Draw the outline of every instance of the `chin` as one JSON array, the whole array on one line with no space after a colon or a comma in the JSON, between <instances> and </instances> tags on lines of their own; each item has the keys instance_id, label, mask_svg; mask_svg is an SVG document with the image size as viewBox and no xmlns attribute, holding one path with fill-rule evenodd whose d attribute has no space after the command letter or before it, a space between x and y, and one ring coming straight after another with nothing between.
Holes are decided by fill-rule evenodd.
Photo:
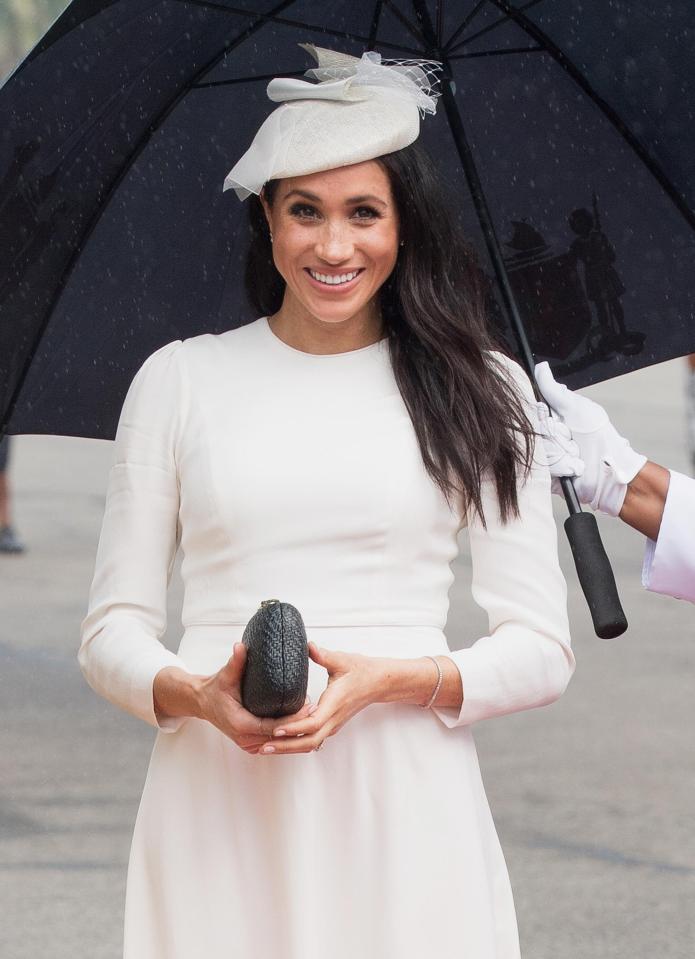
<instances>
[{"instance_id":1,"label":"chin","mask_svg":"<svg viewBox=\"0 0 695 959\"><path fill-rule=\"evenodd\" d=\"M338 325L349 320L362 310L362 305L358 305L354 308L347 308L344 306L340 311L327 309L321 305L317 305L314 307L308 307L309 311L320 321L327 324Z\"/></svg>"},{"instance_id":2,"label":"chin","mask_svg":"<svg viewBox=\"0 0 695 959\"><path fill-rule=\"evenodd\" d=\"M319 299L303 299L299 300L303 307L312 315L323 322L337 324L348 320L368 306L368 301L364 302L360 301L352 303L347 301L339 303L327 303Z\"/></svg>"}]
</instances>

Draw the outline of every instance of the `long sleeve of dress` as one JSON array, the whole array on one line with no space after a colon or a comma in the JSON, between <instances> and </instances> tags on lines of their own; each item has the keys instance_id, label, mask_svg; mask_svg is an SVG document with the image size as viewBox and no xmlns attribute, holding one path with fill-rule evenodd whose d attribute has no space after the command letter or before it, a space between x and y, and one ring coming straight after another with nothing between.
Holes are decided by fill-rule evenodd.
<instances>
[{"instance_id":1,"label":"long sleeve of dress","mask_svg":"<svg viewBox=\"0 0 695 959\"><path fill-rule=\"evenodd\" d=\"M188 409L187 381L182 370L182 340L176 340L161 347L147 358L133 378L122 407L114 445L114 457L109 476L105 508L86 616L81 624L78 664L91 687L111 702L163 731L175 731L185 719L174 718L158 723L154 709L152 685L157 671L171 664L185 669L183 662L160 642L166 628L166 597L180 535L178 523L179 493L176 465L177 440Z\"/></svg>"},{"instance_id":2,"label":"long sleeve of dress","mask_svg":"<svg viewBox=\"0 0 695 959\"><path fill-rule=\"evenodd\" d=\"M447 727L472 724L477 721L551 703L563 693L575 668L575 660L571 650L566 601L566 582L559 566L556 528L551 505L550 476L542 443L536 443L532 468L527 480L518 487L519 515L503 525L499 518L494 481L486 477L483 486L483 504L487 526L485 530L477 516L470 517L468 526L473 570L472 597L488 614L489 634L477 640L471 647L449 653L460 672L464 698L460 710L449 707L432 707ZM524 399L528 418L538 432L535 399L530 381L519 365L506 359L506 364Z\"/></svg>"},{"instance_id":3,"label":"long sleeve of dress","mask_svg":"<svg viewBox=\"0 0 695 959\"><path fill-rule=\"evenodd\" d=\"M642 573L642 584L649 590L695 603L695 480L671 469L668 491L657 540L647 540Z\"/></svg>"}]
</instances>

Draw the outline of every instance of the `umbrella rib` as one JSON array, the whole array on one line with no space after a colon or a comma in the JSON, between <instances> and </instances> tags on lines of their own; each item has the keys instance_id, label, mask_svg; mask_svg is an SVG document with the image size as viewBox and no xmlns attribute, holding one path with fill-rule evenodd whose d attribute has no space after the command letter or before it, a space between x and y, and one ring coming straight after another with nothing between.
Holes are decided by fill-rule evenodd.
<instances>
[{"instance_id":1,"label":"umbrella rib","mask_svg":"<svg viewBox=\"0 0 695 959\"><path fill-rule=\"evenodd\" d=\"M392 0L383 0L384 5L391 11L411 35L417 40L423 41L423 36L422 31L415 26L410 21L395 5Z\"/></svg>"},{"instance_id":2,"label":"umbrella rib","mask_svg":"<svg viewBox=\"0 0 695 959\"><path fill-rule=\"evenodd\" d=\"M367 48L372 50L377 41L377 37L381 15L383 8L383 0L376 0L371 24L369 32L369 36L367 42Z\"/></svg>"},{"instance_id":3,"label":"umbrella rib","mask_svg":"<svg viewBox=\"0 0 695 959\"><path fill-rule=\"evenodd\" d=\"M455 50L457 48L451 46L456 39L475 17L481 8L486 4L487 0L478 0L472 11L469 12L459 26L449 38L444 45L443 50L448 51L451 49Z\"/></svg>"},{"instance_id":4,"label":"umbrella rib","mask_svg":"<svg viewBox=\"0 0 695 959\"><path fill-rule=\"evenodd\" d=\"M524 47L488 50L450 56L448 59L452 61L471 58L512 54L534 52L545 52L544 48L539 45L534 47Z\"/></svg>"},{"instance_id":5,"label":"umbrella rib","mask_svg":"<svg viewBox=\"0 0 695 959\"><path fill-rule=\"evenodd\" d=\"M336 38L357 41L371 45L373 38L359 34L336 30L324 25L309 24L305 22L277 16L271 13L266 14L258 13L222 4L213 0L174 0L174 2L187 5L192 5L240 15L275 24L299 28L303 30L326 34ZM421 56L423 52L422 48L412 48L404 45L383 40L379 40L380 47L410 53L417 56ZM422 36L415 33L415 39L421 40ZM382 0L384 4L389 0Z\"/></svg>"},{"instance_id":6,"label":"umbrella rib","mask_svg":"<svg viewBox=\"0 0 695 959\"><path fill-rule=\"evenodd\" d=\"M547 36L543 30L527 18L519 9L514 7L506 0L489 0L506 13L540 45L569 75L599 109L659 183L686 221L691 229L695 229L695 211L690 209L685 199L663 170L659 162L640 141L627 124L613 108L593 87L584 75L569 57Z\"/></svg>"},{"instance_id":7,"label":"umbrella rib","mask_svg":"<svg viewBox=\"0 0 695 959\"><path fill-rule=\"evenodd\" d=\"M452 47L449 45L454 38L453 36L446 48L449 53L454 53L467 44L481 37L503 25L510 19L508 16L502 16L478 31L477 33L472 34ZM530 1L517 9L521 11L524 11L544 1L545 0L528 0ZM456 35L466 26L465 22L455 35ZM488 1L489 0L483 0L479 6Z\"/></svg>"}]
</instances>

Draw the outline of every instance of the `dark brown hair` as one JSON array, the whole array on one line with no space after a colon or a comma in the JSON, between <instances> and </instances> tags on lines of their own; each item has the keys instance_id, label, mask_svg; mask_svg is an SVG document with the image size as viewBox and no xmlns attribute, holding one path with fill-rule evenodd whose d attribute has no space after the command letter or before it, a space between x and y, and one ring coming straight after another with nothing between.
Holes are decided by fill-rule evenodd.
<instances>
[{"instance_id":1,"label":"dark brown hair","mask_svg":"<svg viewBox=\"0 0 695 959\"><path fill-rule=\"evenodd\" d=\"M516 387L501 362L489 352L504 348L494 337L486 320L486 301L491 292L472 247L452 221L450 207L430 158L420 143L377 158L387 174L399 216L401 245L395 267L379 291L380 306L396 381L412 421L426 470L451 504L451 494L461 494L463 509L475 508L484 525L480 486L487 473L494 479L502 522L518 515L517 480L527 475L531 463L534 434ZM268 227L259 197L249 197L250 244L245 273L246 295L256 315L270 316L281 308L286 283L274 265ZM272 209L278 179L266 182L263 195Z\"/></svg>"}]
</instances>

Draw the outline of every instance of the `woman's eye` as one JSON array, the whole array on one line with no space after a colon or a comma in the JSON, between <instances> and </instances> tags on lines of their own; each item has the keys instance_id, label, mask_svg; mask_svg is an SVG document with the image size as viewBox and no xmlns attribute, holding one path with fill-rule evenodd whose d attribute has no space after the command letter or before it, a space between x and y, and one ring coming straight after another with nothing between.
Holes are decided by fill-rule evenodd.
<instances>
[{"instance_id":1,"label":"woman's eye","mask_svg":"<svg viewBox=\"0 0 695 959\"><path fill-rule=\"evenodd\" d=\"M317 212L315 208L307 204L294 204L290 209L290 214L299 218L314 218L314 214ZM380 215L374 208L367 206L355 207L355 216L361 220L371 220L379 217Z\"/></svg>"},{"instance_id":2,"label":"woman's eye","mask_svg":"<svg viewBox=\"0 0 695 959\"><path fill-rule=\"evenodd\" d=\"M379 215L377 211L370 207L365 206L356 208L356 213L365 212L369 215L365 217L363 216L357 217L360 219L369 219L378 217Z\"/></svg>"},{"instance_id":3,"label":"woman's eye","mask_svg":"<svg viewBox=\"0 0 695 959\"><path fill-rule=\"evenodd\" d=\"M308 205L304 204L296 204L291 207L290 212L293 215L304 217L304 211L309 211L309 213L314 213L314 208Z\"/></svg>"}]
</instances>

